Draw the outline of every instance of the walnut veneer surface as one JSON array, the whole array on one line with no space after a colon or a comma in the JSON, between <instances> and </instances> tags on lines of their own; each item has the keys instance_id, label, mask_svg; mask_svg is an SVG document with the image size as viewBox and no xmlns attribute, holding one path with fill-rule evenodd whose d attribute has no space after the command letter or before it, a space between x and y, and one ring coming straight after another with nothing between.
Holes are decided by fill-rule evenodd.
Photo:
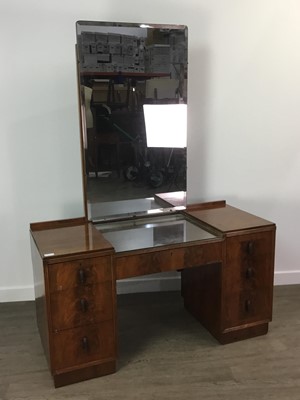
<instances>
[{"instance_id":1,"label":"walnut veneer surface","mask_svg":"<svg viewBox=\"0 0 300 400\"><path fill-rule=\"evenodd\" d=\"M99 233L91 223L86 223L85 219L72 220L75 224L68 224L68 220L64 223L59 224L59 221L31 224L32 235L37 245L37 247L42 258L49 257L50 260L59 256L68 256L82 253L83 255L93 252L102 251L112 251L113 249L112 245L101 235Z\"/></svg>"},{"instance_id":2,"label":"walnut veneer surface","mask_svg":"<svg viewBox=\"0 0 300 400\"><path fill-rule=\"evenodd\" d=\"M272 318L275 235L275 224L220 202L188 207L183 214L200 227L213 233L207 240L165 244L158 247L117 252L93 224L80 219L31 224L32 253L38 326L48 362L56 387L115 372L117 367L116 280L163 271L181 270L181 292L185 308L221 343L228 343L264 334L268 332L268 325Z\"/></svg>"},{"instance_id":3,"label":"walnut veneer surface","mask_svg":"<svg viewBox=\"0 0 300 400\"><path fill-rule=\"evenodd\" d=\"M189 211L188 207L188 214L217 229L225 233L228 233L241 230L251 229L274 226L275 225L271 222L261 218L245 212L229 205L218 208L199 210L200 211L194 210Z\"/></svg>"}]
</instances>

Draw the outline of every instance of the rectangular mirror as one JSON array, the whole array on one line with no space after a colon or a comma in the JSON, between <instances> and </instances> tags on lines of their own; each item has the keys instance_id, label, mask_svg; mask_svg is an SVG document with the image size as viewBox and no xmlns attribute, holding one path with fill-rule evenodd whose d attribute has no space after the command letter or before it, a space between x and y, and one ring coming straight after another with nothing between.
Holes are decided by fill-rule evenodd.
<instances>
[{"instance_id":1,"label":"rectangular mirror","mask_svg":"<svg viewBox=\"0 0 300 400\"><path fill-rule=\"evenodd\" d=\"M185 206L186 178L187 85L187 27L182 25L163 25L77 21L76 25L77 41L78 78L82 140L82 152L86 213L89 220L97 221L165 211L169 203L160 201L169 191L181 206Z\"/></svg>"}]
</instances>

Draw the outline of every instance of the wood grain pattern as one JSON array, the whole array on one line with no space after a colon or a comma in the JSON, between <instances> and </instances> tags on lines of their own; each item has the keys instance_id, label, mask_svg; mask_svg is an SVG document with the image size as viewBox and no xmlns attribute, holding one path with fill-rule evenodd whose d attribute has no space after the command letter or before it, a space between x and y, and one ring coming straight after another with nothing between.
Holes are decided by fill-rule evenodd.
<instances>
[{"instance_id":1,"label":"wood grain pattern","mask_svg":"<svg viewBox=\"0 0 300 400\"><path fill-rule=\"evenodd\" d=\"M48 262L50 262L60 256L74 255L95 252L113 252L113 248L112 246L91 223L83 223L83 224L72 226L64 225L54 228L41 230L41 227L37 230L31 230L31 234L36 244L42 258L47 258Z\"/></svg>"},{"instance_id":2,"label":"wood grain pattern","mask_svg":"<svg viewBox=\"0 0 300 400\"><path fill-rule=\"evenodd\" d=\"M101 323L57 332L53 336L53 340L54 344L52 356L53 356L53 368L55 372L70 367L79 366L83 369L87 363L94 361L100 362L115 359L115 344L113 332L114 330L114 324L112 320L110 321L105 321Z\"/></svg>"},{"instance_id":3,"label":"wood grain pattern","mask_svg":"<svg viewBox=\"0 0 300 400\"><path fill-rule=\"evenodd\" d=\"M271 228L267 231L253 230L251 234L238 231L235 235L224 239L224 263L200 268L184 269L182 273L182 291L185 307L222 343L228 343L232 341L239 340L266 333L268 329L267 324L272 320L274 261L275 230Z\"/></svg>"},{"instance_id":4,"label":"wood grain pattern","mask_svg":"<svg viewBox=\"0 0 300 400\"><path fill-rule=\"evenodd\" d=\"M226 254L226 263L224 266L224 277L223 290L224 294L223 305L223 327L224 329L257 321L270 321L272 318L272 307L274 264L274 249L275 233L273 229L268 232L260 232L228 238L226 244L227 249Z\"/></svg>"},{"instance_id":5,"label":"wood grain pattern","mask_svg":"<svg viewBox=\"0 0 300 400\"><path fill-rule=\"evenodd\" d=\"M234 232L234 231L252 229L272 226L275 227L274 223L253 215L229 205L224 206L226 207L221 207L217 208L201 210L195 210L191 211L187 210L187 214L192 216L209 225L225 233Z\"/></svg>"},{"instance_id":6,"label":"wood grain pattern","mask_svg":"<svg viewBox=\"0 0 300 400\"><path fill-rule=\"evenodd\" d=\"M98 323L102 321L113 319L113 300L112 282L108 281L97 285L86 285L83 287L79 287L56 292L51 294L50 298L51 308L52 327L53 331L63 330L75 327L88 325Z\"/></svg>"},{"instance_id":7,"label":"wood grain pattern","mask_svg":"<svg viewBox=\"0 0 300 400\"><path fill-rule=\"evenodd\" d=\"M201 265L208 264L222 260L222 239L217 239L213 241L202 242L196 245L191 245L170 248L166 250L160 248L158 249L132 253L115 256L116 279L125 279L131 277L167 271L179 270L183 268L190 268Z\"/></svg>"},{"instance_id":8,"label":"wood grain pattern","mask_svg":"<svg viewBox=\"0 0 300 400\"><path fill-rule=\"evenodd\" d=\"M59 263L48 265L49 285L50 292L60 291L76 287L83 287L83 286L112 280L112 270L111 266L112 260L110 256L104 257L82 259L78 259L71 262Z\"/></svg>"},{"instance_id":9,"label":"wood grain pattern","mask_svg":"<svg viewBox=\"0 0 300 400\"><path fill-rule=\"evenodd\" d=\"M229 343L265 334L272 317L272 305L275 239L275 224L227 205L222 201L207 205L194 206L185 213L203 228L215 232L217 238L173 245L164 245L154 248L116 253L111 245L93 225L85 222L54 223L40 224L31 226L38 323L56 387L115 371L117 352L116 309L116 280L159 272L182 270L182 295L185 307L195 317L199 320L220 343Z\"/></svg>"}]
</instances>

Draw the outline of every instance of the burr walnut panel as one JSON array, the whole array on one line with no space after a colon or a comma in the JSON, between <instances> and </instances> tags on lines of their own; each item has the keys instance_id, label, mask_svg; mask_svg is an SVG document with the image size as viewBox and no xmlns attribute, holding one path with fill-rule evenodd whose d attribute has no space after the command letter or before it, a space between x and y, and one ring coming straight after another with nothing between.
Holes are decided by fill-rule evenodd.
<instances>
[{"instance_id":1,"label":"burr walnut panel","mask_svg":"<svg viewBox=\"0 0 300 400\"><path fill-rule=\"evenodd\" d=\"M270 256L270 249L272 249L274 245L274 231L267 231L233 237L228 238L226 244L227 249L226 264L226 274L224 277L227 289L232 289L237 287L241 287L247 289L260 289L269 282L273 275L273 260Z\"/></svg>"},{"instance_id":2,"label":"burr walnut panel","mask_svg":"<svg viewBox=\"0 0 300 400\"><path fill-rule=\"evenodd\" d=\"M107 360L115 357L114 324L112 320L85 327L81 327L58 332L53 335L53 365L55 366L55 370L58 370L99 360Z\"/></svg>"},{"instance_id":3,"label":"burr walnut panel","mask_svg":"<svg viewBox=\"0 0 300 400\"><path fill-rule=\"evenodd\" d=\"M62 291L57 291L51 294L50 301L51 305L52 327L54 331L64 330L64 329L86 325L103 321L108 320L113 318L113 306L112 283L110 280L96 285L90 285L80 286Z\"/></svg>"},{"instance_id":4,"label":"burr walnut panel","mask_svg":"<svg viewBox=\"0 0 300 400\"><path fill-rule=\"evenodd\" d=\"M223 327L227 328L257 321L267 321L271 320L272 314L272 303L274 264L274 258L269 256L274 253L275 230L259 232L227 238L226 251L226 263L223 272L223 289L224 297L223 304L224 312Z\"/></svg>"},{"instance_id":5,"label":"burr walnut panel","mask_svg":"<svg viewBox=\"0 0 300 400\"><path fill-rule=\"evenodd\" d=\"M157 251L141 252L134 254L131 253L118 256L115 260L116 270L116 275L117 279L122 279L133 276L144 275L158 272L178 270L206 264L222 260L222 239L218 239L218 240L206 242L200 244Z\"/></svg>"},{"instance_id":6,"label":"burr walnut panel","mask_svg":"<svg viewBox=\"0 0 300 400\"><path fill-rule=\"evenodd\" d=\"M112 279L111 257L109 256L94 258L80 259L70 262L65 262L54 264L49 266L49 280L50 292L60 291L75 287L82 287L86 285L108 281Z\"/></svg>"},{"instance_id":7,"label":"burr walnut panel","mask_svg":"<svg viewBox=\"0 0 300 400\"><path fill-rule=\"evenodd\" d=\"M229 206L223 202L218 205L194 207L187 211L195 224L209 232L216 232L215 237L188 242L184 241L152 247L117 250L89 223L82 221L67 221L32 224L32 248L38 325L56 387L115 372L117 358L116 311L116 280L158 272L180 270L182 274L182 294L184 305L212 334L221 343L228 343L268 333L268 324L272 318L272 303L274 268L275 233L276 225Z\"/></svg>"}]
</instances>

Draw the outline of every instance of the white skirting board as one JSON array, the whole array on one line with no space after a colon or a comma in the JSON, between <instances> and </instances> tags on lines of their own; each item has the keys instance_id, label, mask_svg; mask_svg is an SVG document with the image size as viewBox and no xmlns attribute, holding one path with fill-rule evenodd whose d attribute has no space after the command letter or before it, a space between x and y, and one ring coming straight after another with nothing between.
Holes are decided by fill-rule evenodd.
<instances>
[{"instance_id":1,"label":"white skirting board","mask_svg":"<svg viewBox=\"0 0 300 400\"><path fill-rule=\"evenodd\" d=\"M180 275L175 275L168 276L164 274L164 276L145 276L131 279L127 279L117 282L117 293L120 294L131 293L146 292L165 291L180 290ZM30 285L26 286L0 287L0 303L4 302L29 301L34 300L34 287ZM291 271L281 271L275 272L274 285L283 285L300 284L300 270L295 270Z\"/></svg>"},{"instance_id":2,"label":"white skirting board","mask_svg":"<svg viewBox=\"0 0 300 400\"><path fill-rule=\"evenodd\" d=\"M25 301L29 301L34 300L34 289L33 285L29 286L24 286L4 287L0 287L0 303L3 302L10 302Z\"/></svg>"},{"instance_id":3,"label":"white skirting board","mask_svg":"<svg viewBox=\"0 0 300 400\"><path fill-rule=\"evenodd\" d=\"M291 271L279 271L275 272L274 281L274 285L277 286L285 285L300 284L300 270L293 270Z\"/></svg>"}]
</instances>

